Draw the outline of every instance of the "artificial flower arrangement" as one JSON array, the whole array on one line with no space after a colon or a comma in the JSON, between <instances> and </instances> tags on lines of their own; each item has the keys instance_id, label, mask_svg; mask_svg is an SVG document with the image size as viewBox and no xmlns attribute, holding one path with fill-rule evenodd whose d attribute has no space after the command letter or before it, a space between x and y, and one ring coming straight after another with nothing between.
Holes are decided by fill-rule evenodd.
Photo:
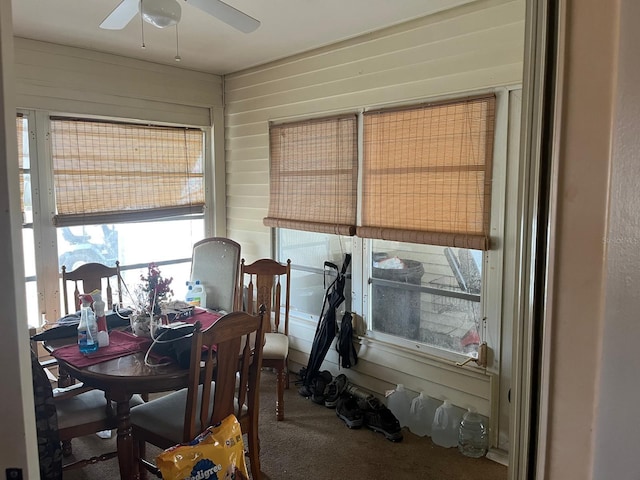
<instances>
[{"instance_id":1,"label":"artificial flower arrangement","mask_svg":"<svg viewBox=\"0 0 640 480\"><path fill-rule=\"evenodd\" d=\"M137 302L136 308L139 314L144 314L161 315L161 302L168 299L173 293L170 287L173 278L165 278L161 275L161 271L155 263L149 263L146 276L141 274L140 279L142 283L137 286L135 290L135 294Z\"/></svg>"}]
</instances>

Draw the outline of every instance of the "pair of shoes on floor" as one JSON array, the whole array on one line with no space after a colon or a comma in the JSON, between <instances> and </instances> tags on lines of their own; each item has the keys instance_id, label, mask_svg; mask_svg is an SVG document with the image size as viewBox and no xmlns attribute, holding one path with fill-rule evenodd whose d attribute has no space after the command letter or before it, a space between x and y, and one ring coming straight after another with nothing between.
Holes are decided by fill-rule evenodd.
<instances>
[{"instance_id":1,"label":"pair of shoes on floor","mask_svg":"<svg viewBox=\"0 0 640 480\"><path fill-rule=\"evenodd\" d=\"M345 390L346 390L348 383L347 377L343 374L338 374L326 387L324 393L325 398L324 401L324 405L329 408L336 408L338 401Z\"/></svg>"},{"instance_id":2,"label":"pair of shoes on floor","mask_svg":"<svg viewBox=\"0 0 640 480\"><path fill-rule=\"evenodd\" d=\"M325 390L328 384L332 382L333 377L329 371L325 370L318 373L315 377L311 378L308 384L303 385L298 389L298 393L302 396L309 398L315 403L322 405L324 405L325 399Z\"/></svg>"},{"instance_id":3,"label":"pair of shoes on floor","mask_svg":"<svg viewBox=\"0 0 640 480\"><path fill-rule=\"evenodd\" d=\"M384 434L385 438L393 442L400 442L403 438L399 422L390 410L375 397L372 395L366 398L358 398L348 394L344 394L339 397L336 407L336 414L348 427L353 429L365 426L370 429Z\"/></svg>"}]
</instances>

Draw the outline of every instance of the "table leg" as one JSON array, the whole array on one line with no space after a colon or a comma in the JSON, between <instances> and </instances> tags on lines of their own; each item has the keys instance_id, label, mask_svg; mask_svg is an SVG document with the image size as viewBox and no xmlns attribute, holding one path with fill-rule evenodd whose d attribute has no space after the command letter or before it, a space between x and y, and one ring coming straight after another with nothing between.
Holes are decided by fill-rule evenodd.
<instances>
[{"instance_id":1,"label":"table leg","mask_svg":"<svg viewBox=\"0 0 640 480\"><path fill-rule=\"evenodd\" d=\"M123 398L113 399L117 401L117 448L120 473L121 480L136 480L138 477L138 469L135 463L133 448L133 441L131 424L130 419L130 406L129 401L131 397L130 395Z\"/></svg>"}]
</instances>

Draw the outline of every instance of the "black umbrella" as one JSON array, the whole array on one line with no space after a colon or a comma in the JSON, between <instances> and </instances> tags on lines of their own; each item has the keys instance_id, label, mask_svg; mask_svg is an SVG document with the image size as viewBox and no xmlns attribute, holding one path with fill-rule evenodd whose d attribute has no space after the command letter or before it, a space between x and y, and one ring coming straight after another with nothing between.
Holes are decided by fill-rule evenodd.
<instances>
[{"instance_id":1,"label":"black umbrella","mask_svg":"<svg viewBox=\"0 0 640 480\"><path fill-rule=\"evenodd\" d=\"M345 299L344 294L344 290L346 279L346 272L351 260L351 254L346 254L342 268L339 272L337 266L329 262L325 262L325 268L329 267L336 270L336 278L327 288L319 321L316 329L307 367L304 374L304 385L308 387L313 379L318 373L337 331L336 311Z\"/></svg>"}]
</instances>

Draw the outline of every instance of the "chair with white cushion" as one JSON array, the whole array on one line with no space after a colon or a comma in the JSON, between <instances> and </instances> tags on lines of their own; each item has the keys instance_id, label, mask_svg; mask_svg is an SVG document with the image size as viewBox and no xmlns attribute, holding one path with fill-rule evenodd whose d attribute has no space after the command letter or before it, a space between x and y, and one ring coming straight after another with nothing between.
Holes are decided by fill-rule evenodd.
<instances>
[{"instance_id":1,"label":"chair with white cushion","mask_svg":"<svg viewBox=\"0 0 640 480\"><path fill-rule=\"evenodd\" d=\"M274 369L277 375L276 386L276 419L279 421L284 419L284 389L289 388L288 367L289 337L290 283L290 260L283 264L271 259L261 259L247 265L242 258L241 265L241 278L243 282L247 281L247 293L245 303L245 309L250 313L254 312L258 305L265 305L267 313L271 319L270 328L265 335L265 343L263 355L263 366ZM284 299L284 308L282 308L282 299Z\"/></svg>"}]
</instances>

